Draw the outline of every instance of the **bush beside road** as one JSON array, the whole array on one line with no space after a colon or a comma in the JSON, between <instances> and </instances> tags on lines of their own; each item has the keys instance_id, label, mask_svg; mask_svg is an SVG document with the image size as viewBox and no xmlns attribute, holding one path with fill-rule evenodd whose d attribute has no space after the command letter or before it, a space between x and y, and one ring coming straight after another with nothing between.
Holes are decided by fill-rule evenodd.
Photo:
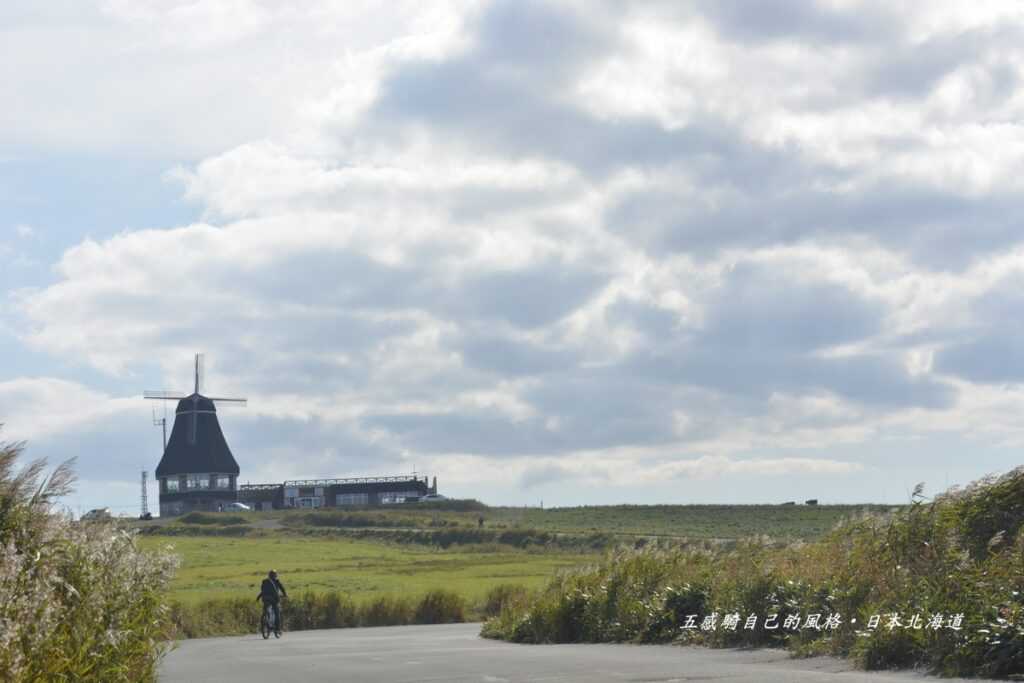
<instances>
[{"instance_id":1,"label":"bush beside road","mask_svg":"<svg viewBox=\"0 0 1024 683\"><path fill-rule=\"evenodd\" d=\"M538 593L509 600L498 615L487 622L482 632L487 636L525 643L634 642L654 643L677 642L724 646L781 646L803 655L830 654L850 657L866 669L921 667L943 675L1001 676L1024 674L1024 467L997 479L986 480L926 502L917 490L912 505L885 516L868 515L845 523L819 540L779 548L753 538L724 553L674 549L615 552L597 565L559 575ZM827 628L825 619L838 614L839 623ZM775 628L768 628L768 616L776 614ZM750 616L756 617L752 628L746 628Z\"/></svg>"}]
</instances>

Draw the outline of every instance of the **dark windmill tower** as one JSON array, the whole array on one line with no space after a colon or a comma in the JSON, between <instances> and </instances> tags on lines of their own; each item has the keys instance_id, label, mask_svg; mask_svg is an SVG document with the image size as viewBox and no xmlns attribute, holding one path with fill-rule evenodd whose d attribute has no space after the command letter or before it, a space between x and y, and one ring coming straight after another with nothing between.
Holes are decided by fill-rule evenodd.
<instances>
[{"instance_id":1,"label":"dark windmill tower","mask_svg":"<svg viewBox=\"0 0 1024 683\"><path fill-rule=\"evenodd\" d=\"M177 392L145 392L144 399L178 400L173 427L155 476L159 483L159 503L161 516L175 516L195 510L216 511L237 500L237 478L240 471L222 432L216 415L216 404L245 406L247 399L233 398L213 398L202 395L203 385L203 356L196 354L194 392L188 396Z\"/></svg>"}]
</instances>

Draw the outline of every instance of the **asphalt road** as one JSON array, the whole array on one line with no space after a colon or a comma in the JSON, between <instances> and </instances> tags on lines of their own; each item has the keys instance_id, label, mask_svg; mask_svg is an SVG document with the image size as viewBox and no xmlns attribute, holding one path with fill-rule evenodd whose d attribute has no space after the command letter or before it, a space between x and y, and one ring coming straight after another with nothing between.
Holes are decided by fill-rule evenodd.
<instances>
[{"instance_id":1,"label":"asphalt road","mask_svg":"<svg viewBox=\"0 0 1024 683\"><path fill-rule=\"evenodd\" d=\"M760 683L772 681L852 683L861 681L877 683L926 680L930 678L914 673L871 673L852 671L847 663L829 657L795 661L779 650L715 650L697 647L619 645L518 645L478 638L479 624L391 627L329 630L287 633L279 640L264 640L258 635L184 641L164 659L160 672L161 682L183 682L310 683L322 681L382 682L456 682L497 683L528 681L588 683L600 681L658 682L723 680L732 683ZM944 683L966 679L940 679Z\"/></svg>"}]
</instances>

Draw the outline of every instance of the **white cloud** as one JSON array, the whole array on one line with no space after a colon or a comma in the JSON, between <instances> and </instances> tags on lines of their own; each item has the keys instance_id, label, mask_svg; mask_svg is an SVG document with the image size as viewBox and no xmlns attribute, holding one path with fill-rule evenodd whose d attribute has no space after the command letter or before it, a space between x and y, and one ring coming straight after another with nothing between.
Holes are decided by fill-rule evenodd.
<instances>
[{"instance_id":1,"label":"white cloud","mask_svg":"<svg viewBox=\"0 0 1024 683\"><path fill-rule=\"evenodd\" d=\"M139 403L128 398L117 398L96 391L77 383L51 378L26 378L0 382L0 410L5 426L3 435L5 439L18 440L39 439L69 432L75 432L92 423L117 415L124 417L143 412Z\"/></svg>"},{"instance_id":2,"label":"white cloud","mask_svg":"<svg viewBox=\"0 0 1024 683\"><path fill-rule=\"evenodd\" d=\"M254 140L288 137L317 112L331 117L338 109L356 109L373 93L368 88L389 61L408 55L440 55L452 48L460 19L449 5L396 2L383 13L375 2L306 2L300 10L285 2L228 1L220 2L105 2L77 7L47 8L20 0L0 10L0 20L10 14L4 45L14 67L0 72L0 87L22 94L0 113L0 141L52 150L192 159Z\"/></svg>"},{"instance_id":3,"label":"white cloud","mask_svg":"<svg viewBox=\"0 0 1024 683\"><path fill-rule=\"evenodd\" d=\"M1021 437L998 412L1017 403L1016 357L1006 350L1007 370L983 362L1021 306L1012 293L1024 264L1018 227L1022 106L1020 30L994 4L969 18L944 8L835 3L795 4L789 23L726 3L622 8L501 2L464 5L305 4L236 1L215 3L109 2L67 26L28 11L10 32L21 66L0 76L0 86L26 95L0 115L0 129L31 149L157 155L204 218L196 224L78 241L55 265L56 282L18 294L23 343L35 351L90 365L120 382L155 358L169 380L179 376L195 349L215 359L218 390L248 393L254 407L242 420L310 441L307 458L283 464L291 442L253 449L252 471L273 477L292 469L372 466L366 452L391 466L425 462L458 486L482 477L538 488L555 479L581 486L637 486L687 479L718 481L773 475L870 479L872 469L855 455L831 456L833 446L867 457L878 444L951 430L1002 448ZM56 379L17 387L40 412L65 416ZM107 420L121 400L76 384L69 394L98 407L83 420ZM11 398L8 410L33 433L50 434L55 427Z\"/></svg>"},{"instance_id":4,"label":"white cloud","mask_svg":"<svg viewBox=\"0 0 1024 683\"><path fill-rule=\"evenodd\" d=\"M680 458L670 462L654 463L628 458L594 460L580 457L564 457L557 460L526 461L510 469L525 489L554 485L564 487L574 482L594 486L647 486L683 480L705 482L739 476L782 477L800 474L826 477L860 472L865 468L860 463L839 461L821 457L799 458L762 458L743 460L721 456L703 456L694 458Z\"/></svg>"}]
</instances>

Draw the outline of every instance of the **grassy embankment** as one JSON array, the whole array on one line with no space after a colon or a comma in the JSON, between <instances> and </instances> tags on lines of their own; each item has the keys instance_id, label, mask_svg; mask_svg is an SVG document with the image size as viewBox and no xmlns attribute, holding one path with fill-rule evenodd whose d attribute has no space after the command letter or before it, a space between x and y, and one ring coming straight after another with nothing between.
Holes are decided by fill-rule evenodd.
<instances>
[{"instance_id":1,"label":"grassy embankment","mask_svg":"<svg viewBox=\"0 0 1024 683\"><path fill-rule=\"evenodd\" d=\"M628 542L661 538L682 543L689 541L733 540L745 537L767 535L779 540L812 539L821 536L845 518L866 512L886 513L894 506L870 505L651 505L595 506L545 509L533 508L488 507L477 504L473 511L457 511L434 505L319 511L282 511L236 514L191 514L180 518L138 524L143 533L161 535L201 535L258 536L268 531L317 536L340 535L437 546L497 543L503 545L601 549ZM482 516L486 524L479 530L477 520Z\"/></svg>"},{"instance_id":2,"label":"grassy embankment","mask_svg":"<svg viewBox=\"0 0 1024 683\"><path fill-rule=\"evenodd\" d=\"M629 536L664 537L675 539L734 539L765 535L781 540L812 539L821 536L845 518L865 512L880 513L891 510L892 506L872 505L616 505L612 506L588 506L546 509L492 508L494 523L562 533L596 533Z\"/></svg>"},{"instance_id":3,"label":"grassy embankment","mask_svg":"<svg viewBox=\"0 0 1024 683\"><path fill-rule=\"evenodd\" d=\"M940 674L999 676L1024 673L1024 473L1023 469L926 502L916 493L913 504L884 516L868 516L852 520L814 541L779 546L752 539L716 553L682 548L615 552L600 563L555 577L542 591L510 598L484 628L485 635L520 642L682 642L721 646L783 646L801 654L825 653L852 657L864 668L923 667ZM768 615L777 615L777 629L765 628ZM827 615L840 615L834 629L826 626ZM807 624L811 615L820 615L819 627ZM757 619L752 628L746 626L751 614Z\"/></svg>"},{"instance_id":4,"label":"grassy embankment","mask_svg":"<svg viewBox=\"0 0 1024 683\"><path fill-rule=\"evenodd\" d=\"M318 512L283 511L247 514L196 514L144 526L143 548L159 548L171 543L183 564L169 589L181 635L190 636L251 632L258 617L257 588L268 567L277 568L294 599L289 606L289 628L300 628L397 623L425 623L440 619L433 608L420 609L423 600L447 605L445 620L480 619L501 596L540 587L561 570L598 561L608 548L650 541L701 547L729 546L744 533L771 531L792 538L815 537L840 517L862 510L864 506L628 506L554 509L492 508L455 502L447 505ZM440 598L436 591L442 588L450 594ZM476 528L482 514L486 528Z\"/></svg>"}]
</instances>

